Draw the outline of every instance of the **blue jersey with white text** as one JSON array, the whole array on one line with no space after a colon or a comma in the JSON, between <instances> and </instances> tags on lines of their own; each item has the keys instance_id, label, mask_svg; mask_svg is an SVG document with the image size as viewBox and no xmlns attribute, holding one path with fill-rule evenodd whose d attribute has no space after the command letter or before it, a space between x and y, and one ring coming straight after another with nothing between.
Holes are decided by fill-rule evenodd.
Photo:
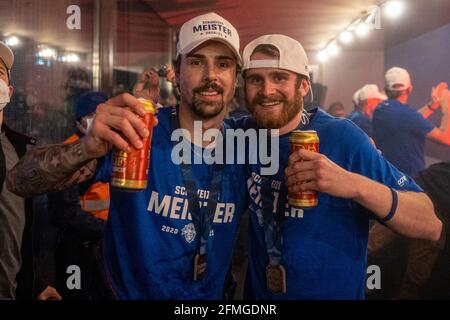
<instances>
[{"instance_id":1,"label":"blue jersey with white text","mask_svg":"<svg viewBox=\"0 0 450 320\"><path fill-rule=\"evenodd\" d=\"M261 164L250 165L247 175L247 183L250 199L249 262L246 283L247 298L252 299L363 299L366 273L366 256L369 220L375 216L367 210L351 200L334 197L324 193L318 193L318 206L308 209L291 208L286 202L281 230L283 242L281 263L286 271L287 292L283 294L273 294L266 288L266 267L269 262L264 234L261 192ZM386 161L372 145L364 132L350 121L335 118L316 108L311 113L309 125L304 126L302 130L316 130L320 140L320 152L346 170L366 176L396 189L421 191L414 181ZM278 173L270 177L270 184L263 184L271 188L274 209L280 198L280 186L285 183L284 172L290 151L288 134L280 136L279 168ZM242 128L256 125L251 118L240 119Z\"/></svg>"},{"instance_id":2,"label":"blue jersey with white text","mask_svg":"<svg viewBox=\"0 0 450 320\"><path fill-rule=\"evenodd\" d=\"M241 165L226 165L222 167L223 172L219 200L214 214L214 218L209 240L210 249L207 254L207 270L205 275L199 282L193 281L193 270L194 258L199 242L199 233L194 226L188 207L180 165L174 164L171 158L172 145L171 138L171 108L162 108L158 114L159 123L153 130L150 164L147 189L142 192L130 192L112 188L110 209L104 242L103 252L107 275L119 299L221 299L225 277L230 265L234 245L241 215L247 206L245 184L245 167ZM201 164L192 164L194 178L199 189L198 195L200 200L209 198L208 186L213 174L213 165ZM110 156L97 171L97 180L108 180L111 169Z\"/></svg>"}]
</instances>

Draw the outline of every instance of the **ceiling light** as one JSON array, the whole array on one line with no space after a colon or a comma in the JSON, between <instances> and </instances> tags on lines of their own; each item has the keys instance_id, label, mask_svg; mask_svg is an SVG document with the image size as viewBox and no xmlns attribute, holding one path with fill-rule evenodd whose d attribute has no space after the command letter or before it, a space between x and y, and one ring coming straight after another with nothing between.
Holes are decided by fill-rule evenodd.
<instances>
[{"instance_id":1,"label":"ceiling light","mask_svg":"<svg viewBox=\"0 0 450 320\"><path fill-rule=\"evenodd\" d=\"M50 59L55 59L57 58L57 54L56 50L50 47L43 45L39 45L38 48L37 56L41 58L49 60Z\"/></svg>"},{"instance_id":2,"label":"ceiling light","mask_svg":"<svg viewBox=\"0 0 450 320\"><path fill-rule=\"evenodd\" d=\"M13 47L18 45L20 41L19 40L16 36L12 36L8 37L5 41L5 42L8 46Z\"/></svg>"},{"instance_id":3,"label":"ceiling light","mask_svg":"<svg viewBox=\"0 0 450 320\"><path fill-rule=\"evenodd\" d=\"M403 11L404 7L402 2L400 1L388 1L384 6L384 14L390 18L395 18L399 16L400 16Z\"/></svg>"},{"instance_id":4,"label":"ceiling light","mask_svg":"<svg viewBox=\"0 0 450 320\"><path fill-rule=\"evenodd\" d=\"M347 44L353 41L353 36L351 32L349 31L344 31L339 35L339 39L342 43Z\"/></svg>"},{"instance_id":5,"label":"ceiling light","mask_svg":"<svg viewBox=\"0 0 450 320\"><path fill-rule=\"evenodd\" d=\"M340 49L334 41L333 43L329 44L326 49L327 53L331 56L335 56L339 54L340 53Z\"/></svg>"},{"instance_id":6,"label":"ceiling light","mask_svg":"<svg viewBox=\"0 0 450 320\"><path fill-rule=\"evenodd\" d=\"M318 53L318 57L317 55L319 61L322 62L326 62L328 60L329 56L327 52L325 51L327 50L322 50Z\"/></svg>"},{"instance_id":7,"label":"ceiling light","mask_svg":"<svg viewBox=\"0 0 450 320\"><path fill-rule=\"evenodd\" d=\"M78 54L72 53L67 53L61 57L61 61L63 62L72 63L79 62L80 60L80 58Z\"/></svg>"},{"instance_id":8,"label":"ceiling light","mask_svg":"<svg viewBox=\"0 0 450 320\"><path fill-rule=\"evenodd\" d=\"M363 23L358 24L355 30L355 32L358 36L362 37L366 36L369 32L369 27L366 23L362 22Z\"/></svg>"}]
</instances>

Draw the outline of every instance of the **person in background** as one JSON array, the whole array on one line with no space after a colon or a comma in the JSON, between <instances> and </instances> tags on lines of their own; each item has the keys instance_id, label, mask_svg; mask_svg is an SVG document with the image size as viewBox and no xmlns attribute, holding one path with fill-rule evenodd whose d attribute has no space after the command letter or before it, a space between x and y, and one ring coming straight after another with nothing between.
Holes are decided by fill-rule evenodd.
<instances>
[{"instance_id":1,"label":"person in background","mask_svg":"<svg viewBox=\"0 0 450 320\"><path fill-rule=\"evenodd\" d=\"M33 210L39 206L30 198L25 199L9 191L5 184L6 173L13 167L26 152L28 147L36 144L36 140L13 131L3 121L3 115L4 109L8 104L14 91L11 81L11 74L14 61L14 55L11 49L4 43L0 41L0 120L1 130L0 139L1 143L0 152L0 299L34 299L40 294L57 298L58 294L53 287L44 286L36 281L33 270L34 258L33 260L32 235L31 228L33 224ZM45 198L44 205L39 207L45 207Z\"/></svg>"},{"instance_id":2,"label":"person in background","mask_svg":"<svg viewBox=\"0 0 450 320\"><path fill-rule=\"evenodd\" d=\"M366 133L369 137L373 137L373 131L371 119L372 119L373 113L377 105L382 101L386 99L386 96L381 93L378 88L377 84L367 84L358 90L356 99L357 105L353 111L348 114L346 118L352 121Z\"/></svg>"},{"instance_id":3,"label":"person in background","mask_svg":"<svg viewBox=\"0 0 450 320\"><path fill-rule=\"evenodd\" d=\"M177 85L176 82L175 72L172 66L166 65L160 68L156 66L144 70L139 76L138 80L133 87L133 95L138 98L142 98L150 100L156 104L157 108L163 107L174 106L177 104L177 99L175 95ZM163 79L164 83L160 80Z\"/></svg>"},{"instance_id":4,"label":"person in background","mask_svg":"<svg viewBox=\"0 0 450 320\"><path fill-rule=\"evenodd\" d=\"M443 223L443 231L438 241L431 241L416 239L409 239L394 233L380 224L376 224L370 229L368 245L368 263L373 264L378 264L394 275L398 272L399 279L386 283L392 277L389 273L385 279L385 285L381 287L385 292L386 298L406 300L404 299L414 300L426 298L425 286L433 273L436 261L444 252L448 252L448 224L450 216L450 199L449 195L450 185L450 161L434 164L419 173L415 178L418 185L423 188L434 204L436 214ZM394 250L395 254L386 251ZM400 261L399 257L406 257ZM446 290L442 288L441 292Z\"/></svg>"},{"instance_id":5,"label":"person in background","mask_svg":"<svg viewBox=\"0 0 450 320\"><path fill-rule=\"evenodd\" d=\"M54 282L58 291L64 299L91 299L92 287L100 281L92 278L98 275L93 246L103 238L103 234L108 214L110 198L109 183L95 182L92 179L59 192L48 194L48 206L50 223L57 228L57 237L55 246L55 267ZM109 100L104 92L86 92L78 97L75 103L75 116L77 131L63 143L69 144L83 138L90 129L92 125L97 106ZM81 288L77 290L68 290L66 283L68 275L67 268L72 265L76 265L80 267L83 273L81 280Z\"/></svg>"},{"instance_id":6,"label":"person in background","mask_svg":"<svg viewBox=\"0 0 450 320\"><path fill-rule=\"evenodd\" d=\"M334 102L330 104L330 105L326 111L333 116L339 118L345 118L346 115L344 106L341 102L337 101L339 102Z\"/></svg>"},{"instance_id":7,"label":"person in background","mask_svg":"<svg viewBox=\"0 0 450 320\"><path fill-rule=\"evenodd\" d=\"M448 91L446 83L441 83L431 91L431 102L417 111L411 107L408 103L413 88L408 70L394 66L385 73L385 90L388 100L382 102L374 111L372 122L374 133L373 137L377 146L381 151L385 158L412 178L425 168L424 147L426 138L450 147L450 137L449 112L450 107L446 93ZM440 107L442 114L440 126L436 128L427 118Z\"/></svg>"}]
</instances>

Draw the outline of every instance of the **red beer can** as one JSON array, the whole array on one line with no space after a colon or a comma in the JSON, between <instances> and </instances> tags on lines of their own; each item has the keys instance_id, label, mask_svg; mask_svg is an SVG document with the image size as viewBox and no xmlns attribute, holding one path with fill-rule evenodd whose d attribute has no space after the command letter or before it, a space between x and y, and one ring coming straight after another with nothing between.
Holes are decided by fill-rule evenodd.
<instances>
[{"instance_id":1,"label":"red beer can","mask_svg":"<svg viewBox=\"0 0 450 320\"><path fill-rule=\"evenodd\" d=\"M148 100L139 98L139 100L146 110L146 114L142 119L145 123L150 133L148 137L142 140L144 147L139 149L132 148L132 152L127 152L116 150L114 150L113 157L113 168L112 173L111 186L124 189L131 191L138 191L145 190L147 186L148 170L150 162L151 141L152 141L153 118L155 115L156 109L153 103Z\"/></svg>"},{"instance_id":2,"label":"red beer can","mask_svg":"<svg viewBox=\"0 0 450 320\"><path fill-rule=\"evenodd\" d=\"M290 138L290 148L291 153L295 151L300 149L304 149L309 150L315 152L319 152L319 138L316 131L312 130L296 130L291 133ZM289 205L296 207L304 208L308 208L312 207L317 206L318 202L318 196L317 192L313 191L306 192L288 193L288 201Z\"/></svg>"}]
</instances>

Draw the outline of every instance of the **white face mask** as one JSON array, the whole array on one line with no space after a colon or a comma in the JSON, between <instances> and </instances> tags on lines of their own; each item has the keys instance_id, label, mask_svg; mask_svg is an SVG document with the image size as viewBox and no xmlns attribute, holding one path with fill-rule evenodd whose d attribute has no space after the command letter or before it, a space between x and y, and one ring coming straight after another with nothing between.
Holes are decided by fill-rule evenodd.
<instances>
[{"instance_id":1,"label":"white face mask","mask_svg":"<svg viewBox=\"0 0 450 320\"><path fill-rule=\"evenodd\" d=\"M4 80L0 79L0 110L1 112L10 101L9 92L9 88L7 84L6 84Z\"/></svg>"},{"instance_id":2,"label":"white face mask","mask_svg":"<svg viewBox=\"0 0 450 320\"><path fill-rule=\"evenodd\" d=\"M80 122L77 121L76 123L77 127L83 134L87 134L90 130L92 127L94 118L87 118L86 121L87 124L86 127L82 126Z\"/></svg>"}]
</instances>

